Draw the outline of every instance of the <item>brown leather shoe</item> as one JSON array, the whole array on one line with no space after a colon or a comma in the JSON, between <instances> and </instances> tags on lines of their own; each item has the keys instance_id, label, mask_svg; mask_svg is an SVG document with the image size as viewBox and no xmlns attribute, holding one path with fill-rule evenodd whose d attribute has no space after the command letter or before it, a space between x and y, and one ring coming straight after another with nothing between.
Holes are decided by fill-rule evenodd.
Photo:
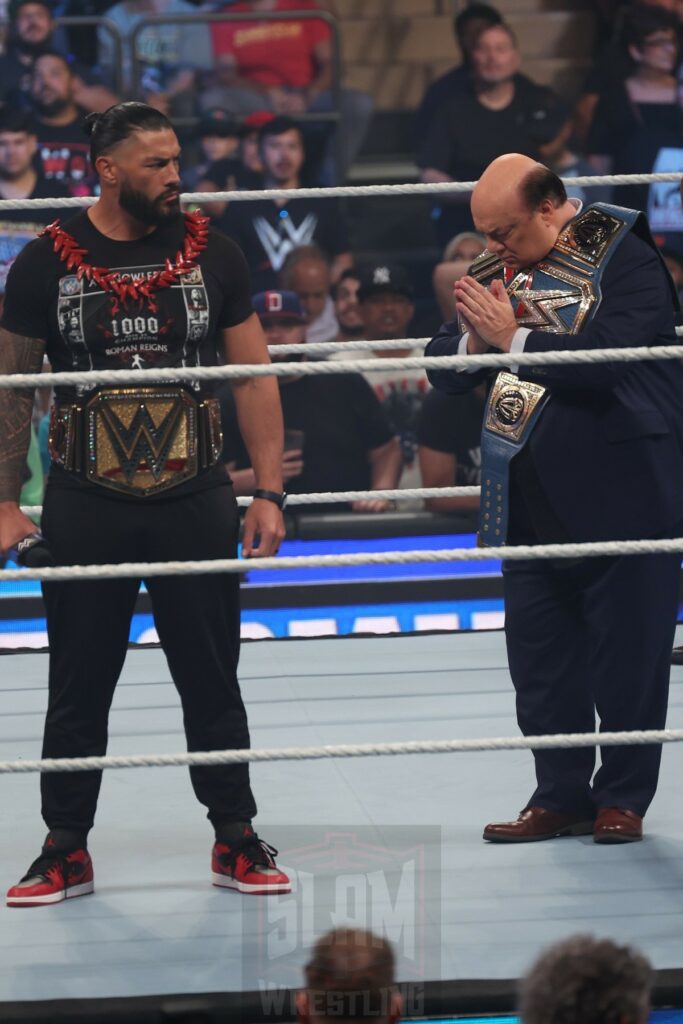
<instances>
[{"instance_id":1,"label":"brown leather shoe","mask_svg":"<svg viewBox=\"0 0 683 1024\"><path fill-rule=\"evenodd\" d=\"M500 843L531 842L547 840L555 837L588 835L593 832L594 824L592 819L560 814L533 805L522 811L516 821L490 824L485 827L483 834L484 840Z\"/></svg>"},{"instance_id":2,"label":"brown leather shoe","mask_svg":"<svg viewBox=\"0 0 683 1024\"><path fill-rule=\"evenodd\" d=\"M643 837L643 819L628 809L610 807L599 809L596 819L593 832L594 842L602 844L614 844L640 841Z\"/></svg>"}]
</instances>

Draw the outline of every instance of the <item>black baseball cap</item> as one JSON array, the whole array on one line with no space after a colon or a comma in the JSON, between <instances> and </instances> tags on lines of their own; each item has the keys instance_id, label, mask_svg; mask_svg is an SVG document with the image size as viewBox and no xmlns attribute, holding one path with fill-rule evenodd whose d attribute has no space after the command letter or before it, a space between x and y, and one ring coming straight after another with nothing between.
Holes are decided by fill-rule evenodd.
<instances>
[{"instance_id":1,"label":"black baseball cap","mask_svg":"<svg viewBox=\"0 0 683 1024\"><path fill-rule=\"evenodd\" d=\"M230 113L222 108L211 108L204 113L199 120L198 133L200 137L209 136L215 136L224 138L231 137L239 138L242 133L239 125Z\"/></svg>"},{"instance_id":2,"label":"black baseball cap","mask_svg":"<svg viewBox=\"0 0 683 1024\"><path fill-rule=\"evenodd\" d=\"M362 302L371 295L386 292L402 295L413 301L414 291L410 277L405 268L399 265L390 263L377 263L364 267L359 271L358 276L360 283L358 291L358 299Z\"/></svg>"}]
</instances>

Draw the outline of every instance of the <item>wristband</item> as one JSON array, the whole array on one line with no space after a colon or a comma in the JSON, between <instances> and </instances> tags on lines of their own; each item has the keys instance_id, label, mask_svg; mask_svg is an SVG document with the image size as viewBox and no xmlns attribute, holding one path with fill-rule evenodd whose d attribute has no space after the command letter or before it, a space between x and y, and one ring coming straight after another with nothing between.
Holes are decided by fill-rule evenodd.
<instances>
[{"instance_id":1,"label":"wristband","mask_svg":"<svg viewBox=\"0 0 683 1024\"><path fill-rule=\"evenodd\" d=\"M284 510L287 502L287 495L285 491L281 493L258 488L253 491L253 497L269 501L277 505L280 510Z\"/></svg>"}]
</instances>

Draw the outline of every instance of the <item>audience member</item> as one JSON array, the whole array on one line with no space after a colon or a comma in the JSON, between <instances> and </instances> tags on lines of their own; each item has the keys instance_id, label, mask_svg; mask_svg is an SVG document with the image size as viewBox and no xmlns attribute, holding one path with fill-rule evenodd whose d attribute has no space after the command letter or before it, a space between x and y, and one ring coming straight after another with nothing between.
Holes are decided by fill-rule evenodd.
<instances>
[{"instance_id":1,"label":"audience member","mask_svg":"<svg viewBox=\"0 0 683 1024\"><path fill-rule=\"evenodd\" d=\"M326 1021L372 1020L376 1024L397 1024L402 1012L402 1000L395 982L395 959L391 945L386 939L363 929L337 928L320 938L314 947L309 961L305 968L305 985L296 998L297 1017L300 1024L322 1024Z\"/></svg>"},{"instance_id":2,"label":"audience member","mask_svg":"<svg viewBox=\"0 0 683 1024\"><path fill-rule=\"evenodd\" d=\"M414 291L409 275L403 267L391 264L377 264L360 269L358 296L363 324L363 337L368 340L406 339L415 312ZM417 423L422 402L429 387L424 369L368 371L365 375L386 412L400 441L403 464L400 486L404 488L420 487L421 483L417 453ZM420 346L399 347L395 349L363 353L363 358L411 357L424 354ZM358 352L342 353L337 357L358 358ZM422 502L417 502L414 507L421 507Z\"/></svg>"},{"instance_id":3,"label":"audience member","mask_svg":"<svg viewBox=\"0 0 683 1024\"><path fill-rule=\"evenodd\" d=\"M595 167L606 172L623 173L651 172L661 148L680 147L683 136L683 116L677 96L677 81L674 73L678 54L677 20L673 14L655 7L647 6L628 11L624 21L624 39L635 70L623 80L616 81L600 97L595 112L587 146ZM621 186L618 199L622 205L643 210L647 208L648 187L640 185Z\"/></svg>"},{"instance_id":4,"label":"audience member","mask_svg":"<svg viewBox=\"0 0 683 1024\"><path fill-rule=\"evenodd\" d=\"M75 80L68 60L57 52L47 52L37 56L32 69L31 91L36 117L39 154L45 179L66 186L72 196L92 195L97 179L90 162L88 141L82 129L82 120L85 112L75 101Z\"/></svg>"},{"instance_id":5,"label":"audience member","mask_svg":"<svg viewBox=\"0 0 683 1024\"><path fill-rule=\"evenodd\" d=\"M54 40L55 30L52 0L11 0L7 10L9 21L8 43L5 52L0 58L0 102L29 106L31 70L36 56L46 50L59 49ZM77 62L70 62L73 75L74 91L78 104L89 111L103 111L118 101L117 96L98 79L93 69Z\"/></svg>"},{"instance_id":6,"label":"audience member","mask_svg":"<svg viewBox=\"0 0 683 1024\"><path fill-rule=\"evenodd\" d=\"M479 33L484 29L501 23L503 19L499 12L493 7L484 3L471 3L455 16L453 24L454 33L462 59L461 64L457 65L431 83L427 89L416 114L416 140L419 145L424 138L434 115L442 105L459 96L463 90L467 90L472 72L471 52Z\"/></svg>"},{"instance_id":7,"label":"audience member","mask_svg":"<svg viewBox=\"0 0 683 1024\"><path fill-rule=\"evenodd\" d=\"M270 200L231 204L221 224L222 229L239 244L247 258L255 287L264 290L276 287L277 276L290 252L298 246L317 244L332 260L332 280L336 281L343 270L352 264L346 226L338 201L333 198L320 199ZM260 152L264 167L264 187L295 189L301 187L301 173L305 158L302 130L292 119L282 116L273 119L260 129Z\"/></svg>"},{"instance_id":8,"label":"audience member","mask_svg":"<svg viewBox=\"0 0 683 1024\"><path fill-rule=\"evenodd\" d=\"M283 477L286 490L291 493L307 493L323 491L388 489L395 487L401 469L401 457L398 442L377 397L360 374L346 373L327 376L306 376L278 377L285 428L285 453L283 463ZM293 292L271 290L254 296L254 307L262 323L269 346L305 343L306 317L299 299ZM223 459L227 464L237 495L251 494L255 484L246 449L240 437L231 391L225 390L220 398L224 441ZM350 508L357 512L382 512L391 506L381 499L353 502ZM349 505L305 506L304 511L336 511ZM303 361L305 357L285 354L282 359L293 362Z\"/></svg>"},{"instance_id":9,"label":"audience member","mask_svg":"<svg viewBox=\"0 0 683 1024\"><path fill-rule=\"evenodd\" d=\"M334 303L330 293L331 287L330 263L321 249L316 245L300 246L293 250L286 259L279 277L280 287L296 292L303 307L307 320L306 341L312 343L327 342L335 339L339 329L335 314Z\"/></svg>"},{"instance_id":10,"label":"audience member","mask_svg":"<svg viewBox=\"0 0 683 1024\"><path fill-rule=\"evenodd\" d=\"M364 328L358 297L358 290L360 283L358 272L352 267L343 272L332 291L335 315L340 329L335 340L340 341L360 340L363 336Z\"/></svg>"},{"instance_id":11,"label":"audience member","mask_svg":"<svg viewBox=\"0 0 683 1024\"><path fill-rule=\"evenodd\" d=\"M425 396L419 416L417 428L418 456L423 487L477 486L481 480L481 434L486 394L485 388L478 388L464 395L454 396L432 389ZM474 521L479 508L479 496L437 497L425 499L425 508L431 512L471 514Z\"/></svg>"},{"instance_id":12,"label":"audience member","mask_svg":"<svg viewBox=\"0 0 683 1024\"><path fill-rule=\"evenodd\" d=\"M603 41L598 49L596 58L586 78L580 95L575 104L573 114L573 137L580 150L585 151L587 145L596 107L603 93L610 91L633 73L634 65L624 38L624 19L629 16L630 11L650 7L656 7L679 16L679 52L683 36L683 7L678 0L624 0L613 13L609 21L612 35L606 40L599 34Z\"/></svg>"},{"instance_id":13,"label":"audience member","mask_svg":"<svg viewBox=\"0 0 683 1024\"><path fill-rule=\"evenodd\" d=\"M182 171L184 185L191 191L195 191L206 178L209 168L219 163L228 162L234 165L239 163L238 155L242 131L230 113L220 108L215 108L206 112L200 119L197 127L195 151Z\"/></svg>"},{"instance_id":14,"label":"audience member","mask_svg":"<svg viewBox=\"0 0 683 1024\"><path fill-rule=\"evenodd\" d=\"M125 91L170 116L191 116L196 112L198 75L212 71L214 66L210 32L206 23L198 20L196 24L160 24L144 28L136 38L136 55L140 63L140 81L132 81L132 33L140 21L152 17L166 17L178 15L198 15L197 6L184 0L122 0L106 11L106 18L115 24L123 39L123 78ZM103 28L98 31L100 62L104 67L113 68L115 57L111 35Z\"/></svg>"},{"instance_id":15,"label":"audience member","mask_svg":"<svg viewBox=\"0 0 683 1024\"><path fill-rule=\"evenodd\" d=\"M453 289L455 282L467 273L472 262L485 249L485 241L483 237L475 232L464 231L458 234L449 242L444 251L442 262L435 266L432 276L432 282L435 294L443 320L447 321L454 318L455 312Z\"/></svg>"},{"instance_id":16,"label":"audience member","mask_svg":"<svg viewBox=\"0 0 683 1024\"><path fill-rule=\"evenodd\" d=\"M246 17L244 21L216 23L212 28L219 80L215 88L208 91L202 102L224 106L236 113L244 114L268 108L277 114L328 113L334 109L333 84L333 54L330 26L323 19L250 21ZM321 175L324 184L331 185L344 176L359 150L367 130L373 107L371 97L357 90L343 88L340 97L339 146L330 135ZM315 0L246 0L225 6L228 13L311 11L323 9ZM342 165L337 167L339 155Z\"/></svg>"},{"instance_id":17,"label":"audience member","mask_svg":"<svg viewBox=\"0 0 683 1024\"><path fill-rule=\"evenodd\" d=\"M259 149L259 134L262 126L273 120L273 115L267 112L263 112L250 115L238 126L238 145L235 151L228 156L216 157L207 166L201 179L201 187L207 190L243 189L255 190L263 187L263 166ZM202 122L208 126L208 122L203 117Z\"/></svg>"},{"instance_id":18,"label":"audience member","mask_svg":"<svg viewBox=\"0 0 683 1024\"><path fill-rule=\"evenodd\" d=\"M542 953L521 981L519 991L519 1011L524 1024L614 1024L645 1024L649 1018L652 969L646 958L632 947L620 945L609 939L600 939L587 935L578 935L552 945Z\"/></svg>"},{"instance_id":19,"label":"audience member","mask_svg":"<svg viewBox=\"0 0 683 1024\"><path fill-rule=\"evenodd\" d=\"M476 181L487 165L496 157L508 152L519 152L534 158L550 159L557 148L556 138L566 129L567 113L564 106L550 89L538 85L519 73L520 57L515 37L509 26L503 23L481 30L471 51L472 81L456 99L442 105L433 118L417 157L423 182ZM443 246L457 231L472 230L468 193L455 193L446 200L442 195L434 212L439 242Z\"/></svg>"},{"instance_id":20,"label":"audience member","mask_svg":"<svg viewBox=\"0 0 683 1024\"><path fill-rule=\"evenodd\" d=\"M36 199L67 197L68 191L58 182L48 182L36 168L37 139L35 126L30 113L25 109L0 109L0 199ZM55 208L33 208L0 211L0 295L4 295L6 278L11 265L25 244L34 239L43 227L61 215Z\"/></svg>"}]
</instances>

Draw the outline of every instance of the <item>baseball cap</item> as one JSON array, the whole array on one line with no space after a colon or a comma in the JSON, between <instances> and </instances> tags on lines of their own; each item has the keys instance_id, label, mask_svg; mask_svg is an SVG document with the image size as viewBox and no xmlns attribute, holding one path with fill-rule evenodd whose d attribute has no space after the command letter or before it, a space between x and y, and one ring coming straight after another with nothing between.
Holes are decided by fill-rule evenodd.
<instances>
[{"instance_id":1,"label":"baseball cap","mask_svg":"<svg viewBox=\"0 0 683 1024\"><path fill-rule=\"evenodd\" d=\"M258 130L266 124L273 120L276 116L273 112L266 110L252 112L244 118L241 123L241 134L247 134L252 131Z\"/></svg>"},{"instance_id":2,"label":"baseball cap","mask_svg":"<svg viewBox=\"0 0 683 1024\"><path fill-rule=\"evenodd\" d=\"M371 295L383 292L388 292L402 295L412 300L414 296L414 291L408 272L400 265L388 263L377 263L362 268L358 275L360 283L358 291L358 300L362 301Z\"/></svg>"},{"instance_id":3,"label":"baseball cap","mask_svg":"<svg viewBox=\"0 0 683 1024\"><path fill-rule=\"evenodd\" d=\"M221 108L211 108L204 113L199 120L198 131L199 136L238 137L241 135L240 127L229 112Z\"/></svg>"},{"instance_id":4,"label":"baseball cap","mask_svg":"<svg viewBox=\"0 0 683 1024\"><path fill-rule=\"evenodd\" d=\"M297 294L291 291L270 290L254 295L252 301L254 309L263 324L277 320L287 320L293 323L305 324L307 320L303 307Z\"/></svg>"}]
</instances>

